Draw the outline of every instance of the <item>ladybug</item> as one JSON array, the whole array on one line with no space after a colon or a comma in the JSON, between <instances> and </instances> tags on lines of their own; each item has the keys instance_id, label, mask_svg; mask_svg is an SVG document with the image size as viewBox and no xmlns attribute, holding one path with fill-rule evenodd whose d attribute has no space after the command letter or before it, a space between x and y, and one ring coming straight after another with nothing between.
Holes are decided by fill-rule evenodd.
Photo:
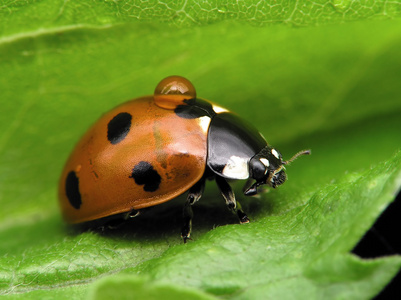
<instances>
[{"instance_id":1,"label":"ladybug","mask_svg":"<svg viewBox=\"0 0 401 300\"><path fill-rule=\"evenodd\" d=\"M184 208L184 225L182 229L182 237L185 243L190 237L193 212L191 206L201 198L204 188L206 179L215 179L228 208L238 216L240 223L248 223L249 219L237 201L227 179L249 179L244 191L245 195L257 195L259 186L266 184L274 188L286 181L284 167L300 155L309 154L309 150L297 152L289 161L284 161L279 151L267 144L261 133L234 113L213 103L196 97L195 87L186 79L178 76L171 76L162 80L157 86L153 95L135 99L120 105L103 115L87 132L78 143L66 163L59 184L59 200L63 216L67 223L74 224L112 217L126 219L137 216L145 209L168 201L188 191L188 195Z\"/></svg>"}]
</instances>

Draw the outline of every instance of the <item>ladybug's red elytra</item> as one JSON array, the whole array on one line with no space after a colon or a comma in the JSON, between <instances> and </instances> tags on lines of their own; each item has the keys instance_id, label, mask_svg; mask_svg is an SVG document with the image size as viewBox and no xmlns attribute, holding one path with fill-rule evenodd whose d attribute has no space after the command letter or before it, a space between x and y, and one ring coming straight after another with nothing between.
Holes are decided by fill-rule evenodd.
<instances>
[{"instance_id":1,"label":"ladybug's red elytra","mask_svg":"<svg viewBox=\"0 0 401 300\"><path fill-rule=\"evenodd\" d=\"M284 166L292 161L300 155L309 154L309 150L297 152L289 161L283 161L281 154L267 143L262 135L252 126L233 113L213 103L196 97L195 87L186 79L178 76L171 76L162 80L155 89L154 95L135 99L118 106L102 116L87 132L78 143L69 158L62 173L59 185L59 197L62 213L66 222L73 224L86 222L113 216L125 219L139 215L142 209L154 206L170 200L188 191L188 195L184 208L184 225L182 231L184 242L191 237L192 205L202 197L206 179L215 179L228 208L238 215L240 223L248 223L249 219L237 201L227 179L249 179L244 191L245 196L258 194L258 187L265 184L275 188L286 180Z\"/></svg>"}]
</instances>

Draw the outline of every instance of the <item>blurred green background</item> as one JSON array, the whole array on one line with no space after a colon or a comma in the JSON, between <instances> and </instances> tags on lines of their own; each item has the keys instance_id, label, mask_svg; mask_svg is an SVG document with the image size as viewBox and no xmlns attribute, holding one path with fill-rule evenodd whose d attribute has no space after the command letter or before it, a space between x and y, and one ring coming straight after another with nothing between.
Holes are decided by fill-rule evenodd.
<instances>
[{"instance_id":1,"label":"blurred green background","mask_svg":"<svg viewBox=\"0 0 401 300\"><path fill-rule=\"evenodd\" d=\"M170 295L187 299L207 299L217 296L246 299L287 298L296 295L319 299L345 297L356 299L371 298L385 286L398 270L401 260L395 257L366 262L348 253L397 193L401 184L400 132L401 126L401 3L397 1L163 1L45 1L3 1L0 5L0 88L1 92L0 145L0 296L9 297L103 298L105 289L122 297L132 295L129 286L134 285L146 295ZM179 238L182 199L172 201L159 213L133 223L116 232L80 232L67 227L61 219L57 202L57 181L64 163L80 136L101 114L124 101L152 93L161 78L174 74L184 76L192 81L199 97L211 100L238 113L253 124L287 159L298 150L311 148L313 156L301 158L288 168L289 181L279 189L268 192L259 199L248 199L241 195L241 183L235 185L236 193L253 222L243 227L227 211L213 183L209 184L203 200L195 207L193 242L184 246ZM96 279L121 272L128 275L104 280L93 284Z\"/></svg>"}]
</instances>

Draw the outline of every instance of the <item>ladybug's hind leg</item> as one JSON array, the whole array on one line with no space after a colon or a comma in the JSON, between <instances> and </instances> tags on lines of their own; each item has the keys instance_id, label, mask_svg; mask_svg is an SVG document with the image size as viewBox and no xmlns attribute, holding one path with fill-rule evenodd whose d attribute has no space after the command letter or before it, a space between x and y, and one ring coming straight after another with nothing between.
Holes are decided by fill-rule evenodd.
<instances>
[{"instance_id":1,"label":"ladybug's hind leg","mask_svg":"<svg viewBox=\"0 0 401 300\"><path fill-rule=\"evenodd\" d=\"M249 219L242 209L240 203L236 201L234 192L233 191L231 187L228 183L223 177L217 176L216 177L216 182L220 190L222 195L226 202L227 207L234 213L237 215L241 224L245 223L249 223Z\"/></svg>"},{"instance_id":2,"label":"ladybug's hind leg","mask_svg":"<svg viewBox=\"0 0 401 300\"><path fill-rule=\"evenodd\" d=\"M190 237L192 225L192 221L193 215L192 205L198 201L201 197L203 193L205 185L205 178L203 178L199 181L189 190L186 203L185 204L183 212L184 224L183 229L182 227L181 235L185 244Z\"/></svg>"}]
</instances>

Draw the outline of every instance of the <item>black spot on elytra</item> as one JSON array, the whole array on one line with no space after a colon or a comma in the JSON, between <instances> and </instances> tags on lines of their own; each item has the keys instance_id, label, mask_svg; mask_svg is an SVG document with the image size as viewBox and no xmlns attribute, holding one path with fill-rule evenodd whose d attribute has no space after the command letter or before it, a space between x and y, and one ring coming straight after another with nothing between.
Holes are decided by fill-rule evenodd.
<instances>
[{"instance_id":1,"label":"black spot on elytra","mask_svg":"<svg viewBox=\"0 0 401 300\"><path fill-rule=\"evenodd\" d=\"M180 117L187 119L195 119L203 116L207 116L212 118L216 114L213 109L212 105L208 102L204 100L200 99L198 99L192 98L194 99L184 100L185 104L179 105L175 108L174 112Z\"/></svg>"},{"instance_id":2,"label":"black spot on elytra","mask_svg":"<svg viewBox=\"0 0 401 300\"><path fill-rule=\"evenodd\" d=\"M113 144L116 144L120 142L126 137L130 130L131 125L132 115L128 113L124 112L116 115L108 124L108 128L107 137L109 141Z\"/></svg>"},{"instance_id":3,"label":"black spot on elytra","mask_svg":"<svg viewBox=\"0 0 401 300\"><path fill-rule=\"evenodd\" d=\"M81 196L79 189L79 180L74 171L72 171L68 173L65 184L66 195L70 203L75 209L79 209L82 203Z\"/></svg>"},{"instance_id":4,"label":"black spot on elytra","mask_svg":"<svg viewBox=\"0 0 401 300\"><path fill-rule=\"evenodd\" d=\"M136 184L140 185L144 185L143 190L149 192L153 192L157 190L158 189L161 182L161 177L151 164L145 161L141 161L133 168L132 173L129 177L134 179Z\"/></svg>"}]
</instances>

